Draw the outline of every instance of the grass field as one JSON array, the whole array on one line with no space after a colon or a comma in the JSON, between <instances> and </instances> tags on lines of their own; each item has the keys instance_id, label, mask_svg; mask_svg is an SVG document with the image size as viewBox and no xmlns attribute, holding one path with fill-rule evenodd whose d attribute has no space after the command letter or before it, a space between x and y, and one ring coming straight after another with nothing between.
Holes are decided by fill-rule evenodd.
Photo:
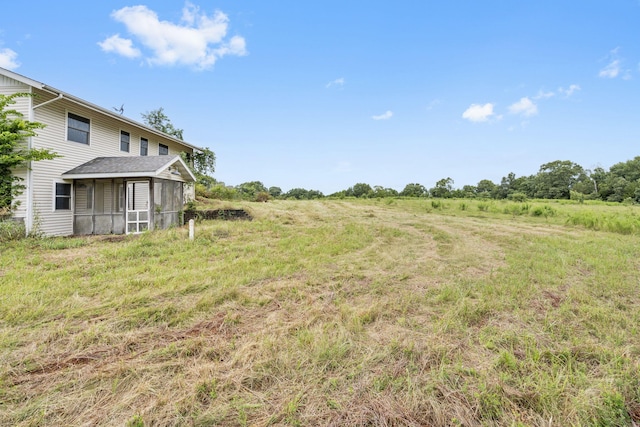
<instances>
[{"instance_id":1,"label":"grass field","mask_svg":"<svg viewBox=\"0 0 640 427\"><path fill-rule=\"evenodd\" d=\"M135 236L31 239L3 244L0 256L0 425L194 425L265 426L269 425L444 426L625 426L640 422L640 208L621 205L380 199L368 200L280 201L242 204L255 218L251 221L197 223L195 241L188 241L186 229L174 229Z\"/></svg>"}]
</instances>

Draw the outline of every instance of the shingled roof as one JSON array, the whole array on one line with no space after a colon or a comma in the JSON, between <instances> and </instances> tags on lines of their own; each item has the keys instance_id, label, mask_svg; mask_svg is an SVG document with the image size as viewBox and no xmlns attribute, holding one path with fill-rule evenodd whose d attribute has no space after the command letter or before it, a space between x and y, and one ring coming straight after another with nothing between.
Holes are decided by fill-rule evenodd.
<instances>
[{"instance_id":1,"label":"shingled roof","mask_svg":"<svg viewBox=\"0 0 640 427\"><path fill-rule=\"evenodd\" d=\"M66 179L85 179L112 178L119 177L123 178L138 177L154 177L158 176L167 169L171 167L175 168L177 180L187 182L191 182L197 180L180 156L169 157L167 156L124 156L122 157L99 157L76 167L62 174L62 177Z\"/></svg>"}]
</instances>

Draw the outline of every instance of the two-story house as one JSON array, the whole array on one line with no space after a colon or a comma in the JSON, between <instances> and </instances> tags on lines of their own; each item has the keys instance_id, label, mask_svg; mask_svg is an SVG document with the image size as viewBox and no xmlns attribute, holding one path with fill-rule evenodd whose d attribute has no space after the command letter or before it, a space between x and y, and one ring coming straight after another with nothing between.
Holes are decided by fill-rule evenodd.
<instances>
[{"instance_id":1,"label":"two-story house","mask_svg":"<svg viewBox=\"0 0 640 427\"><path fill-rule=\"evenodd\" d=\"M60 155L57 159L34 162L14 172L26 187L25 191L20 195L13 213L14 220L24 221L27 231L37 230L47 235L104 234L138 233L147 230L178 224L184 201L193 197L195 177L181 157L180 152L192 156L199 148L112 111L0 67L0 94L29 93L35 95L18 98L13 108L23 114L25 119L42 123L47 126L37 131L38 135L24 141L30 148L47 148Z\"/></svg>"}]
</instances>

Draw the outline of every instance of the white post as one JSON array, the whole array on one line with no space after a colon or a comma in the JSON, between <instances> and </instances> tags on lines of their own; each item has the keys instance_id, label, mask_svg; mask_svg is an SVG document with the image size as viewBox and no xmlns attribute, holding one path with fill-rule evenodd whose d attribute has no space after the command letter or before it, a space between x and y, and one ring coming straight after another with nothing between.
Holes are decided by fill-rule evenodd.
<instances>
[{"instance_id":1,"label":"white post","mask_svg":"<svg viewBox=\"0 0 640 427\"><path fill-rule=\"evenodd\" d=\"M189 222L189 238L190 240L194 240L195 230L195 221L194 219L190 219Z\"/></svg>"}]
</instances>

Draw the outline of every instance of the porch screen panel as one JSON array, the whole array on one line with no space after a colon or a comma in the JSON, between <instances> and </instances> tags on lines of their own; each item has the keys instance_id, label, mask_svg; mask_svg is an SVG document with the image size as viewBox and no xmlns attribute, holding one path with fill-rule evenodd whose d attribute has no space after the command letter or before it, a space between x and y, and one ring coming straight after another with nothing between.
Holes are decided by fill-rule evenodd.
<instances>
[{"instance_id":1,"label":"porch screen panel","mask_svg":"<svg viewBox=\"0 0 640 427\"><path fill-rule=\"evenodd\" d=\"M93 234L93 205L92 201L93 193L93 188L92 181L76 181L74 187L75 187L74 214L74 234L82 235Z\"/></svg>"},{"instance_id":2,"label":"porch screen panel","mask_svg":"<svg viewBox=\"0 0 640 427\"><path fill-rule=\"evenodd\" d=\"M113 232L112 204L113 196L113 184L111 180L102 180L96 181L94 190L95 198L94 216L95 220L95 234L108 234Z\"/></svg>"}]
</instances>

